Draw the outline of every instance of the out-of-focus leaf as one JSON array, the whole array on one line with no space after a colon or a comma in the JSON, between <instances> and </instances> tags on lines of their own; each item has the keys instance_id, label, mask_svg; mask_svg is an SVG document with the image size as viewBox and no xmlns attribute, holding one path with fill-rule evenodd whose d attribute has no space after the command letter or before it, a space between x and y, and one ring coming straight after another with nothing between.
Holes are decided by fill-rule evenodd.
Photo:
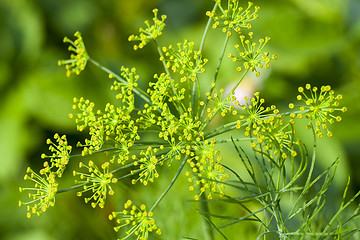
<instances>
[{"instance_id":1,"label":"out-of-focus leaf","mask_svg":"<svg viewBox=\"0 0 360 240\"><path fill-rule=\"evenodd\" d=\"M22 169L21 165L23 164L25 154L29 147L33 145L38 140L37 135L31 136L34 132L34 129L28 129L26 124L28 115L24 107L24 100L22 97L21 92L16 89L8 94L7 95L1 104L0 121L0 153L1 159L0 178L0 182L12 181L17 175L18 171Z\"/></svg>"},{"instance_id":2,"label":"out-of-focus leaf","mask_svg":"<svg viewBox=\"0 0 360 240\"><path fill-rule=\"evenodd\" d=\"M45 232L44 230L38 229L32 229L34 230L30 230L12 235L7 237L8 240L52 240L54 239L50 234Z\"/></svg>"},{"instance_id":3,"label":"out-of-focus leaf","mask_svg":"<svg viewBox=\"0 0 360 240\"><path fill-rule=\"evenodd\" d=\"M71 82L74 79L67 78L60 72L57 73L53 72L48 72L42 69L34 72L24 79L24 97L27 109L32 115L43 123L50 126L56 126L62 128L69 128L74 125L74 121L68 118L68 115L71 111L72 102L76 89L74 89L75 84Z\"/></svg>"},{"instance_id":4,"label":"out-of-focus leaf","mask_svg":"<svg viewBox=\"0 0 360 240\"><path fill-rule=\"evenodd\" d=\"M0 90L10 79L11 70L9 66L6 62L0 62Z\"/></svg>"},{"instance_id":5,"label":"out-of-focus leaf","mask_svg":"<svg viewBox=\"0 0 360 240\"><path fill-rule=\"evenodd\" d=\"M315 1L311 0L291 0L298 8L308 15L315 19L319 19L323 21L332 22L339 20L337 19L341 20L341 17L346 13L349 0L319 0Z\"/></svg>"},{"instance_id":6,"label":"out-of-focus leaf","mask_svg":"<svg viewBox=\"0 0 360 240\"><path fill-rule=\"evenodd\" d=\"M94 4L94 1L81 0L71 1L73 0L53 1L43 0L39 0L40 3L44 12L50 19L49 23L52 28L57 30L64 34L74 33L76 31L83 31L86 29L98 19L99 10L96 4Z\"/></svg>"},{"instance_id":7,"label":"out-of-focus leaf","mask_svg":"<svg viewBox=\"0 0 360 240\"><path fill-rule=\"evenodd\" d=\"M332 53L337 53L343 49L345 40L344 31L344 26L340 17L342 15L340 9L335 10L339 20L338 22L315 18L289 3L281 4L270 4L263 6L259 14L261 19L253 24L255 31L259 31L263 34L271 36L271 40L270 44L276 49L279 59L272 65L275 69L284 73L295 73L304 74L314 68L314 62L321 63L322 59L330 57ZM336 14L333 11L329 14Z\"/></svg>"},{"instance_id":8,"label":"out-of-focus leaf","mask_svg":"<svg viewBox=\"0 0 360 240\"><path fill-rule=\"evenodd\" d=\"M6 22L9 28L11 29L12 39L19 50L19 57L23 58L29 60L27 61L33 60L38 57L41 51L41 47L43 40L43 24L39 10L33 2L34 1L20 0L4 0L2 4L3 10L6 14Z\"/></svg>"}]
</instances>

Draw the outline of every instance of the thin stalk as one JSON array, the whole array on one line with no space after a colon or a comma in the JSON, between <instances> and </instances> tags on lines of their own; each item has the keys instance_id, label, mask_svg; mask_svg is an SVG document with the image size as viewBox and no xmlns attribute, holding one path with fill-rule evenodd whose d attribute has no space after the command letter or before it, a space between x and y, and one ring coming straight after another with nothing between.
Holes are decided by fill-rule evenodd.
<instances>
[{"instance_id":1,"label":"thin stalk","mask_svg":"<svg viewBox=\"0 0 360 240\"><path fill-rule=\"evenodd\" d=\"M288 219L293 218L291 217L295 215L293 214L291 215L302 197L305 195L311 186L310 183L312 175L315 165L316 157L317 145L317 141L315 131L313 130L314 142L313 147L313 151L311 163L310 168L308 175L308 176L304 185L304 188L300 195L293 206L289 214L290 218L289 216ZM306 149L305 157L308 158L308 153ZM313 129L315 128L311 128Z\"/></svg>"},{"instance_id":2,"label":"thin stalk","mask_svg":"<svg viewBox=\"0 0 360 240\"><path fill-rule=\"evenodd\" d=\"M234 139L232 138L230 139L216 140L216 142L217 144L222 143L236 142L241 141L250 141L254 139L248 138L236 138Z\"/></svg>"},{"instance_id":3,"label":"thin stalk","mask_svg":"<svg viewBox=\"0 0 360 240\"><path fill-rule=\"evenodd\" d=\"M163 145L167 146L170 144L167 142L151 141L136 141L134 144L134 146L138 145L142 146L140 145L150 146L148 145L155 146L159 146ZM158 131L157 132L158 134Z\"/></svg>"},{"instance_id":4,"label":"thin stalk","mask_svg":"<svg viewBox=\"0 0 360 240\"><path fill-rule=\"evenodd\" d=\"M114 171L112 171L108 173L113 174L127 168L134 166L134 162L128 164L113 170Z\"/></svg>"},{"instance_id":5,"label":"thin stalk","mask_svg":"<svg viewBox=\"0 0 360 240\"><path fill-rule=\"evenodd\" d=\"M114 76L116 80L124 84L128 84L126 80L122 77L112 71L99 63L93 59L91 58L89 58L90 63L91 62L102 70L106 72L106 73L110 75L110 74ZM148 94L138 87L134 87L133 91L146 102L151 105L152 105L152 103L148 95Z\"/></svg>"},{"instance_id":6,"label":"thin stalk","mask_svg":"<svg viewBox=\"0 0 360 240\"><path fill-rule=\"evenodd\" d=\"M222 50L220 55L219 59L214 76L213 80L211 84L210 97L213 92L215 88L215 84L217 80L221 65L223 61L223 56L224 58L226 48L229 40L229 36L227 35L226 35ZM201 120L206 109L209 102L209 99L206 99L206 101L204 105L200 115L200 118Z\"/></svg>"},{"instance_id":7,"label":"thin stalk","mask_svg":"<svg viewBox=\"0 0 360 240\"><path fill-rule=\"evenodd\" d=\"M149 212L152 212L157 206L165 196L174 184L176 181L181 172L185 165L187 161L188 157L186 156L183 161L176 174L168 186L165 190L161 195L150 209Z\"/></svg>"},{"instance_id":8,"label":"thin stalk","mask_svg":"<svg viewBox=\"0 0 360 240\"><path fill-rule=\"evenodd\" d=\"M223 125L206 134L205 135L205 139L208 139L219 135L235 129L237 124L236 120L235 122L231 122ZM243 124L242 126L244 126Z\"/></svg>"},{"instance_id":9,"label":"thin stalk","mask_svg":"<svg viewBox=\"0 0 360 240\"><path fill-rule=\"evenodd\" d=\"M58 190L56 193L56 194L65 192L73 190L80 188L88 183L89 182L85 182L68 188Z\"/></svg>"},{"instance_id":10,"label":"thin stalk","mask_svg":"<svg viewBox=\"0 0 360 240\"><path fill-rule=\"evenodd\" d=\"M196 87L198 91L198 100L199 102L201 98L200 85L199 79L195 79L197 80L193 83L192 90L192 102L191 102L193 110L193 114L196 115L197 115L197 108L195 111L195 99L196 93L195 95ZM209 17L200 43L199 51L202 51L204 46L205 41L212 19ZM212 11L216 11L216 9L218 5L216 2L212 10ZM197 83L197 87L196 86ZM200 59L200 56L199 57Z\"/></svg>"},{"instance_id":11,"label":"thin stalk","mask_svg":"<svg viewBox=\"0 0 360 240\"><path fill-rule=\"evenodd\" d=\"M229 92L225 98L229 97L231 93L235 91L237 87L238 87L245 77L249 71L249 69L247 69L243 74L236 84L234 85L233 89Z\"/></svg>"},{"instance_id":12,"label":"thin stalk","mask_svg":"<svg viewBox=\"0 0 360 240\"><path fill-rule=\"evenodd\" d=\"M219 228L224 228L242 221L254 221L262 223L262 221L255 215L267 209L270 206L265 206L265 207L256 211L252 211L248 209L246 210L250 213L249 214L242 217L234 217L235 221L222 225L217 228L221 229ZM214 215L216 216L214 217L223 218L222 216L218 216ZM255 218L250 218L250 217L254 217Z\"/></svg>"},{"instance_id":13,"label":"thin stalk","mask_svg":"<svg viewBox=\"0 0 360 240\"><path fill-rule=\"evenodd\" d=\"M213 226L211 224L211 219L209 207L205 194L201 194L200 197L199 202L199 206L200 210L202 213L202 223L204 238L204 240L213 240L215 239L214 236ZM203 187L201 181L200 182L199 188L201 188Z\"/></svg>"},{"instance_id":14,"label":"thin stalk","mask_svg":"<svg viewBox=\"0 0 360 240\"><path fill-rule=\"evenodd\" d=\"M323 231L323 233L327 233L327 232L333 223L346 208L360 195L360 191L352 197L345 205L343 201L342 203L340 207L340 208L329 222ZM349 181L347 185L347 186L344 192L344 195L346 195L346 192L349 185ZM343 200L344 202L344 199Z\"/></svg>"},{"instance_id":15,"label":"thin stalk","mask_svg":"<svg viewBox=\"0 0 360 240\"><path fill-rule=\"evenodd\" d=\"M190 82L188 82L188 88L191 89L191 93L189 90L189 99L191 99L190 103L190 107L192 110L192 114L195 115L196 111L195 109L198 104L195 104L199 102L199 98L197 98L196 91L197 87L196 89L197 84L195 83L199 82L199 80L196 76L196 80L192 83L192 87Z\"/></svg>"},{"instance_id":16,"label":"thin stalk","mask_svg":"<svg viewBox=\"0 0 360 240\"><path fill-rule=\"evenodd\" d=\"M223 58L225 54L225 51L227 47L227 45L229 41L229 35L226 35L223 46L222 51L220 55L220 56L217 67L216 68L216 69L213 80L212 85L212 88L210 93L212 93L214 90L215 86L213 86L216 83L220 69L221 65L223 61Z\"/></svg>"},{"instance_id":17,"label":"thin stalk","mask_svg":"<svg viewBox=\"0 0 360 240\"><path fill-rule=\"evenodd\" d=\"M210 26L211 20L211 18L209 18L206 25L202 38L200 45L200 46L199 50L202 51L205 41L206 36ZM217 7L218 7L218 3L215 3L214 7L213 7L212 11L216 11Z\"/></svg>"},{"instance_id":18,"label":"thin stalk","mask_svg":"<svg viewBox=\"0 0 360 240\"><path fill-rule=\"evenodd\" d=\"M94 154L108 151L117 150L117 148L109 147L111 148L106 148L98 150L99 151L95 151L91 154ZM84 157L84 154L83 156L81 152L80 154L74 154L69 156L70 160L71 158L80 157Z\"/></svg>"}]
</instances>

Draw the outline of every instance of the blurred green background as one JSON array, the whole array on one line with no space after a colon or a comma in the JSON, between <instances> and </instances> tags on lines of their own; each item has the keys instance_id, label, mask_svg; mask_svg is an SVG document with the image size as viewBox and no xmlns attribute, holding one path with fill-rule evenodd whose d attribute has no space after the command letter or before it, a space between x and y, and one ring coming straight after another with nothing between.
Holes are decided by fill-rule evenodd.
<instances>
[{"instance_id":1,"label":"blurred green background","mask_svg":"<svg viewBox=\"0 0 360 240\"><path fill-rule=\"evenodd\" d=\"M151 10L155 7L168 16L166 29L160 41L164 46L181 42L186 38L199 44L206 21L205 11L212 9L213 2L208 0L9 0L0 0L0 223L0 240L45 239L114 239L115 233L107 220L108 211L94 210L73 194L67 192L58 196L56 205L40 217L26 218L26 208L18 208L18 200L24 198L18 191L18 187L24 184L23 177L28 165L38 170L42 162L40 155L48 149L44 141L56 132L68 135L72 144L85 137L76 131L74 123L67 116L71 112L72 98L81 96L91 99L100 107L113 99L109 91L109 82L103 72L91 65L79 76L66 77L64 68L57 66L57 60L68 58L67 46L61 42L64 36L72 37L77 30L81 32L89 53L92 57L115 71L119 71L121 66L136 67L143 79L148 79L156 72L161 72L161 65L154 49L149 47L135 53L127 39L130 34L135 33L145 20L151 18ZM343 121L332 128L335 137L321 142L320 165L325 167L341 153L341 166L336 181L339 186L343 186L348 174L352 176L352 193L360 189L360 123L360 33L360 0L274 0L270 1L254 1L261 7L259 20L253 23L253 31L259 36L271 36L272 40L269 44L269 52L278 54L279 58L273 65L269 74L263 73L259 79L250 78L242 85L248 94L259 90L266 101L284 107L296 97L298 87L308 83L319 86L330 84L336 91L344 96L343 104L348 107L348 112L343 115ZM178 239L182 236L200 237L198 225L186 220L186 216L200 217L192 212L196 207L190 202L183 201L191 197L179 183L171 193L167 204L160 205L159 219L167 219L162 224L165 239ZM214 66L219 53L218 47L223 38L221 34L211 33L206 41L204 55L210 59L209 66ZM153 199L166 187L167 182L163 181L151 193L140 188L130 192L126 184L119 191L125 200L131 195ZM229 65L219 73L225 85L235 81L237 76L233 66ZM110 200L109 206L121 206L123 201ZM164 173L170 179L174 175L170 173Z\"/></svg>"}]
</instances>

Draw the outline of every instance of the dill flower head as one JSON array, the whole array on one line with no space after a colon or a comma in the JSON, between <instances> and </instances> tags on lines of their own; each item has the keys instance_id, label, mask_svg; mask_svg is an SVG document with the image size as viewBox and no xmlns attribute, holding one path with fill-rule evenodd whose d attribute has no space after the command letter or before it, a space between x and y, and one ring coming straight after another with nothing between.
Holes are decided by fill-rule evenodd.
<instances>
[{"instance_id":1,"label":"dill flower head","mask_svg":"<svg viewBox=\"0 0 360 240\"><path fill-rule=\"evenodd\" d=\"M177 72L185 77L181 78L182 83L189 78L194 82L198 73L206 72L204 66L208 61L206 58L202 59L201 51L194 50L194 42L190 42L187 40L185 40L184 43L177 43L177 49L171 45L168 47L163 47L162 50L165 55L160 57L160 61L166 61L166 68L171 69L174 73Z\"/></svg>"},{"instance_id":2,"label":"dill flower head","mask_svg":"<svg viewBox=\"0 0 360 240\"><path fill-rule=\"evenodd\" d=\"M192 114L192 109L188 109L188 111L182 114L179 119L177 126L178 126L176 133L178 136L178 140L181 141L186 142L190 142L194 141L199 134L199 128L201 125L201 121L200 121L198 116L193 117Z\"/></svg>"},{"instance_id":3,"label":"dill flower head","mask_svg":"<svg viewBox=\"0 0 360 240\"><path fill-rule=\"evenodd\" d=\"M315 123L315 132L319 138L323 137L323 131L326 131L326 135L331 138L332 132L328 128L328 124L332 124L335 122L339 122L343 119L338 115L336 115L336 112L346 112L348 108L344 107L339 107L340 103L338 102L343 98L340 94L335 96L335 92L331 88L329 85L323 86L319 89L317 87L313 87L309 84L306 84L305 89L303 87L299 87L298 90L300 94L297 96L297 100L306 104L296 105L292 103L288 105L291 109L298 107L301 112L296 115L299 119L304 117L310 120L307 126L310 129ZM295 117L294 113L291 117Z\"/></svg>"},{"instance_id":4,"label":"dill flower head","mask_svg":"<svg viewBox=\"0 0 360 240\"><path fill-rule=\"evenodd\" d=\"M41 169L39 174L35 173L29 166L27 169L25 177L24 175L24 180L29 180L35 183L34 187L24 188L20 187L19 190L20 192L27 191L30 199L28 202L19 201L19 206L27 205L27 212L28 210L27 217L30 218L34 214L39 215L45 212L49 207L53 207L55 204L55 195L57 191L58 184L55 179L56 175L50 171L49 165L45 162L45 168Z\"/></svg>"},{"instance_id":5,"label":"dill flower head","mask_svg":"<svg viewBox=\"0 0 360 240\"><path fill-rule=\"evenodd\" d=\"M246 112L240 114L240 120L245 121L246 123L245 136L249 136L254 133L253 130L257 131L258 125L262 124L263 123L263 119L272 116L277 115L279 112L275 105L273 105L266 107L264 106L265 100L262 98L260 98L260 94L259 92L255 92L253 97L250 99L247 97L245 97L245 105L241 105L241 108ZM236 104L240 104L238 103L236 102Z\"/></svg>"},{"instance_id":6,"label":"dill flower head","mask_svg":"<svg viewBox=\"0 0 360 240\"><path fill-rule=\"evenodd\" d=\"M219 157L219 151L214 151L215 144L215 140L209 141L206 140L202 143L200 143L193 148L197 153L193 155L189 153L190 157L187 161L190 167L191 171L188 171L184 174L188 177L188 181L191 185L189 188L190 191L195 191L198 187L198 190L194 197L195 200L199 200L201 195L204 194L207 199L212 199L215 193L220 196L224 196L224 190L225 186L222 182L231 176L225 173L223 166L221 164L221 157Z\"/></svg>"},{"instance_id":7,"label":"dill flower head","mask_svg":"<svg viewBox=\"0 0 360 240\"><path fill-rule=\"evenodd\" d=\"M250 144L258 152L269 158L269 160L273 162L277 156L281 161L284 160L290 156L295 157L298 153L294 150L293 146L296 142L294 139L295 131L293 128L293 121L287 122L284 120L280 114L276 115L273 115L263 120L258 121L256 128L253 128L253 136L258 139Z\"/></svg>"},{"instance_id":8,"label":"dill flower head","mask_svg":"<svg viewBox=\"0 0 360 240\"><path fill-rule=\"evenodd\" d=\"M61 177L65 169L65 168L69 161L72 148L68 143L67 140L66 135L61 136L61 138L57 132L54 136L55 141L54 143L51 139L47 139L47 144L49 145L49 149L52 154L50 155L42 154L41 157L43 159L50 159L50 169L55 168L57 168L56 173L58 177Z\"/></svg>"},{"instance_id":9,"label":"dill flower head","mask_svg":"<svg viewBox=\"0 0 360 240\"><path fill-rule=\"evenodd\" d=\"M234 94L234 92L230 92L225 98L224 89L217 90L217 89L214 83L213 86L213 92L212 96L209 91L206 94L208 100L212 103L213 107L214 108L208 108L207 110L208 114L208 118L212 118L219 110L221 116L224 117L229 113L231 113L231 114L236 116L237 112L234 107L233 103L235 102L236 98L233 94Z\"/></svg>"},{"instance_id":10,"label":"dill flower head","mask_svg":"<svg viewBox=\"0 0 360 240\"><path fill-rule=\"evenodd\" d=\"M77 124L77 130L82 131L88 128L89 130L90 139L85 139L85 143L78 143L77 147L83 147L82 155L92 154L94 152L99 151L106 142L110 142L120 147L119 157L118 161L121 162L125 159L120 156L128 152L128 148L131 147L134 141L139 139L138 130L138 126L135 125L135 121L131 119L130 114L132 112L133 108L126 106L116 107L110 103L106 104L104 112L94 109L95 105L94 103L82 98L78 99L74 97L74 102L73 109L79 109L81 112L71 116Z\"/></svg>"},{"instance_id":11,"label":"dill flower head","mask_svg":"<svg viewBox=\"0 0 360 240\"><path fill-rule=\"evenodd\" d=\"M159 109L160 109L164 112L165 112L167 108L167 104L166 100L172 98L171 85L175 84L174 83L174 80L170 78L168 74L163 73L159 75L157 74L154 75L155 82L150 82L149 85L149 89L148 87L147 92L148 94L149 92L151 101L155 107L147 105L144 105L148 112L149 111L155 111Z\"/></svg>"},{"instance_id":12,"label":"dill flower head","mask_svg":"<svg viewBox=\"0 0 360 240\"><path fill-rule=\"evenodd\" d=\"M50 160L43 163L43 167L39 172L39 174L34 171L29 167L27 169L25 177L24 175L24 180L29 180L36 184L34 187L20 187L19 192L28 191L28 196L31 200L27 202L19 201L19 206L26 205L28 212L26 216L30 218L33 214L39 215L44 212L50 207L54 206L55 202L55 195L57 191L58 183L56 179L57 177L61 177L69 161L72 148L73 147L69 146L65 135L61 136L57 132L54 136L55 142L50 139L46 141L49 146L49 149L52 154L47 156L44 152L41 156L42 159L48 159Z\"/></svg>"},{"instance_id":13,"label":"dill flower head","mask_svg":"<svg viewBox=\"0 0 360 240\"><path fill-rule=\"evenodd\" d=\"M140 28L139 31L139 35L133 35L129 36L128 40L131 41L140 41L140 43L136 45L134 45L134 50L140 49L143 48L146 44L155 39L161 35L162 35L162 30L164 29L165 25L164 21L168 17L165 15L161 15L161 21L158 17L158 9L154 9L153 12L154 14L153 23L151 26L149 21L145 21L145 23L147 27L146 29Z\"/></svg>"},{"instance_id":14,"label":"dill flower head","mask_svg":"<svg viewBox=\"0 0 360 240\"><path fill-rule=\"evenodd\" d=\"M107 194L111 195L115 194L111 186L111 183L116 183L117 179L113 177L113 174L109 172L109 162L105 162L105 163L101 165L101 170L96 166L93 161L89 161L88 165L86 165L81 162L79 164L79 168L85 167L88 171L88 173L84 173L75 171L73 173L74 176L79 176L80 180L76 180L75 183L83 183L84 185L81 191L77 192L77 196L81 197L85 192L91 192L92 196L84 198L85 204L91 201L91 205L94 209L97 205L98 207L103 208L106 200Z\"/></svg>"},{"instance_id":15,"label":"dill flower head","mask_svg":"<svg viewBox=\"0 0 360 240\"><path fill-rule=\"evenodd\" d=\"M116 79L110 89L117 92L116 96L116 100L117 99L121 100L122 103L125 103L126 108L130 113L134 108L134 92L133 94L134 89L138 87L137 79L138 81L139 77L140 76L136 74L136 68L132 68L130 69L122 66L121 69L121 76L122 76L124 81L120 81L119 79ZM108 78L114 78L114 75L110 74Z\"/></svg>"},{"instance_id":16,"label":"dill flower head","mask_svg":"<svg viewBox=\"0 0 360 240\"><path fill-rule=\"evenodd\" d=\"M139 165L139 169L131 171L132 174L139 172L139 176L137 179L133 179L132 182L134 185L139 180L142 184L146 185L150 182L154 182L155 179L159 177L159 173L158 173L156 168L159 163L159 161L157 157L156 158L156 154L158 150L157 148L153 148L150 146L144 151L143 149L140 153L141 157L142 156L139 160L134 162L134 165L137 166Z\"/></svg>"},{"instance_id":17,"label":"dill flower head","mask_svg":"<svg viewBox=\"0 0 360 240\"><path fill-rule=\"evenodd\" d=\"M67 71L66 74L69 78L71 76L70 75L74 73L77 75L79 75L81 71L85 69L89 56L87 52L80 32L76 32L74 35L77 39L73 41L70 39L66 37L63 39L64 43L69 43L70 45L68 48L68 50L73 53L70 55L70 59L66 60L59 60L58 63L59 66L65 65Z\"/></svg>"},{"instance_id":18,"label":"dill flower head","mask_svg":"<svg viewBox=\"0 0 360 240\"><path fill-rule=\"evenodd\" d=\"M250 71L255 72L255 75L259 77L260 73L258 70L264 67L269 69L271 60L277 59L277 56L275 54L270 56L269 52L264 52L263 49L270 40L269 36L264 39L259 39L257 43L253 41L253 32L248 32L249 40L244 35L240 35L241 45L237 44L236 43L235 47L238 52L238 57L230 53L228 56L230 59L231 57L233 62L238 62L242 63L242 66L238 66L236 70L240 72L243 68Z\"/></svg>"},{"instance_id":19,"label":"dill flower head","mask_svg":"<svg viewBox=\"0 0 360 240\"><path fill-rule=\"evenodd\" d=\"M113 212L109 216L109 220L115 220L118 225L113 229L117 232L125 228L127 230L124 233L125 236L120 239L126 239L131 236L135 234L136 240L144 240L149 239L150 234L154 231L157 235L161 235L162 233L161 229L157 226L153 217L153 212L146 212L146 206L143 204L139 207L133 204L131 200L128 200L124 205L124 210L120 212Z\"/></svg>"},{"instance_id":20,"label":"dill flower head","mask_svg":"<svg viewBox=\"0 0 360 240\"><path fill-rule=\"evenodd\" d=\"M209 11L205 14L214 20L213 29L221 28L223 32L228 34L229 37L232 31L239 33L242 31L242 28L250 29L252 26L250 22L254 20L259 19L257 13L261 7L255 6L252 10L253 3L249 1L246 9L245 9L239 5L239 0L234 0L228 1L227 8L223 7L222 0L214 0L218 5L218 11Z\"/></svg>"}]
</instances>

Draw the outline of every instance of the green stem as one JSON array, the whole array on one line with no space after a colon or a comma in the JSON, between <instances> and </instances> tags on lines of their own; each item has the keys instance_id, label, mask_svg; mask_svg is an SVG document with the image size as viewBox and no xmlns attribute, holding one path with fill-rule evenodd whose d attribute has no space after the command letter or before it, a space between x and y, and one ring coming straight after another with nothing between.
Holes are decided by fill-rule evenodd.
<instances>
[{"instance_id":1,"label":"green stem","mask_svg":"<svg viewBox=\"0 0 360 240\"><path fill-rule=\"evenodd\" d=\"M324 228L323 232L324 234L328 234L327 232L332 225L333 223L346 208L360 195L360 191L359 190L345 205L343 201L340 207L340 208L329 222L325 228ZM346 194L347 188L346 189L344 192L344 194ZM347 187L349 186L349 182L348 181Z\"/></svg>"},{"instance_id":2,"label":"green stem","mask_svg":"<svg viewBox=\"0 0 360 240\"><path fill-rule=\"evenodd\" d=\"M193 114L196 115L197 115L198 107L198 103L195 107L195 98L196 94L195 93L197 87L198 92L198 99L196 100L200 101L201 97L200 86L199 78L198 80L197 78L195 82L193 82L192 91L192 99L191 106L193 110ZM199 49L200 53L203 49L205 41L212 19L209 17L202 37ZM215 11L218 5L216 2L212 10L213 11ZM199 57L200 59L200 56ZM197 83L197 86L196 85Z\"/></svg>"},{"instance_id":3,"label":"green stem","mask_svg":"<svg viewBox=\"0 0 360 240\"><path fill-rule=\"evenodd\" d=\"M110 74L114 76L116 80L124 84L128 84L126 80L122 77L115 73L109 69L105 67L93 59L91 58L89 58L90 63L91 62L98 67L104 71L108 74L110 75ZM136 87L133 89L134 93L135 93L140 97L146 102L151 105L152 105L152 103L147 93L145 92L141 89L137 87Z\"/></svg>"},{"instance_id":4,"label":"green stem","mask_svg":"<svg viewBox=\"0 0 360 240\"><path fill-rule=\"evenodd\" d=\"M249 69L247 69L243 74L241 77L230 92L229 92L225 98L225 99L231 95L232 93L233 91L234 93L237 87L238 87L245 77L249 71Z\"/></svg>"},{"instance_id":5,"label":"green stem","mask_svg":"<svg viewBox=\"0 0 360 240\"><path fill-rule=\"evenodd\" d=\"M213 80L211 84L210 95L210 97L215 88L215 84L217 80L219 72L223 59L227 45L229 40L229 36L227 34L226 36L221 53L219 59L214 76ZM202 119L203 116L209 102L209 99L207 98L200 115L200 119Z\"/></svg>"},{"instance_id":6,"label":"green stem","mask_svg":"<svg viewBox=\"0 0 360 240\"><path fill-rule=\"evenodd\" d=\"M206 118L203 125L202 126L200 130L200 132L204 130L206 127L216 115L217 115L221 108L219 106L214 113L213 112L212 117L209 118L209 117ZM249 70L246 70L230 92L224 97L224 99L228 98L235 90L239 85L245 77ZM206 103L204 106L202 113L204 112L209 101L208 99ZM212 92L214 88L212 88L211 90ZM210 94L211 96L211 93Z\"/></svg>"},{"instance_id":7,"label":"green stem","mask_svg":"<svg viewBox=\"0 0 360 240\"><path fill-rule=\"evenodd\" d=\"M117 150L117 148L111 147L110 148L106 148L98 150L99 151L95 151L91 154L94 154L104 152L115 150ZM70 160L72 158L80 157L84 157L84 156L81 152L80 154L77 154L69 155Z\"/></svg>"},{"instance_id":8,"label":"green stem","mask_svg":"<svg viewBox=\"0 0 360 240\"><path fill-rule=\"evenodd\" d=\"M203 36L202 35L202 39L201 41L199 50L202 51L205 41L206 36L212 19L210 18L209 18L206 25ZM212 11L216 11L217 6L218 8L218 3L215 3L214 7L213 7Z\"/></svg>"},{"instance_id":9,"label":"green stem","mask_svg":"<svg viewBox=\"0 0 360 240\"><path fill-rule=\"evenodd\" d=\"M89 182L85 182L68 188L58 190L56 193L57 194L73 190L80 188L87 184Z\"/></svg>"},{"instance_id":10,"label":"green stem","mask_svg":"<svg viewBox=\"0 0 360 240\"><path fill-rule=\"evenodd\" d=\"M148 146L160 146L162 145L169 146L169 143L168 142L152 141L136 141L134 144L134 146L138 145L143 146L141 145ZM156 131L157 133L159 132L157 131Z\"/></svg>"},{"instance_id":11,"label":"green stem","mask_svg":"<svg viewBox=\"0 0 360 240\"><path fill-rule=\"evenodd\" d=\"M249 138L234 138L236 139L230 138L232 139L228 139L216 140L216 144L225 143L233 142L244 141L250 141L255 139Z\"/></svg>"},{"instance_id":12,"label":"green stem","mask_svg":"<svg viewBox=\"0 0 360 240\"><path fill-rule=\"evenodd\" d=\"M128 164L115 169L108 173L112 174L116 173L127 168L134 166L134 162L132 162Z\"/></svg>"},{"instance_id":13,"label":"green stem","mask_svg":"<svg viewBox=\"0 0 360 240\"><path fill-rule=\"evenodd\" d=\"M176 174L168 186L165 190L161 195L150 209L149 212L152 212L157 206L165 196L174 184L176 181L181 172L185 165L187 161L188 157L186 156L183 161Z\"/></svg>"},{"instance_id":14,"label":"green stem","mask_svg":"<svg viewBox=\"0 0 360 240\"><path fill-rule=\"evenodd\" d=\"M225 124L220 127L217 128L210 132L205 135L205 139L208 139L221 134L232 130L236 128L237 122L232 122Z\"/></svg>"},{"instance_id":15,"label":"green stem","mask_svg":"<svg viewBox=\"0 0 360 240\"><path fill-rule=\"evenodd\" d=\"M202 223L204 238L204 240L214 240L214 233L213 228L211 224L210 216L210 212L208 202L204 193L200 195L199 203L199 207L202 214ZM202 188L202 184L201 183L199 187Z\"/></svg>"}]
</instances>

